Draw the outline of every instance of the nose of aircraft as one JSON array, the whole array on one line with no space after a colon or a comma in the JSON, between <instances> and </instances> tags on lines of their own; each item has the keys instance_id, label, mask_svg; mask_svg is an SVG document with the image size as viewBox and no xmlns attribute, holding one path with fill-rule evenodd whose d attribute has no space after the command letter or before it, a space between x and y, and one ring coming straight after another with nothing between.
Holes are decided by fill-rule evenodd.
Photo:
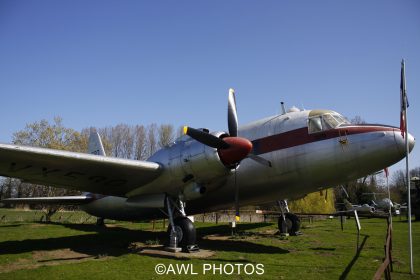
<instances>
[{"instance_id":1,"label":"nose of aircraft","mask_svg":"<svg viewBox=\"0 0 420 280\"><path fill-rule=\"evenodd\" d=\"M409 132L407 138L408 136L408 140L409 150L411 152L413 149L415 145L415 139Z\"/></svg>"},{"instance_id":2,"label":"nose of aircraft","mask_svg":"<svg viewBox=\"0 0 420 280\"><path fill-rule=\"evenodd\" d=\"M405 157L406 153L406 143L405 139L400 131L394 131L394 134L395 140L397 144L398 150L402 157ZM415 138L409 133L407 133L407 139L409 148L409 152L411 152L413 149L415 145Z\"/></svg>"}]
</instances>

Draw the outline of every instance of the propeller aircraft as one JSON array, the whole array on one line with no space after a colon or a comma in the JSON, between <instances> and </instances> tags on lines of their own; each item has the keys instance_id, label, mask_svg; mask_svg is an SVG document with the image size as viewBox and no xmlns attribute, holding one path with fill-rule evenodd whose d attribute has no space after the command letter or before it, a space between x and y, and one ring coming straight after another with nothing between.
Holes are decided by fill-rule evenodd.
<instances>
[{"instance_id":1,"label":"propeller aircraft","mask_svg":"<svg viewBox=\"0 0 420 280\"><path fill-rule=\"evenodd\" d=\"M106 157L99 135L95 133L91 135L89 142L89 154L7 144L0 144L0 175L21 179L27 182L84 191L84 195L65 197L31 198L12 198L3 200L4 203L52 203L79 204L81 209L97 217L119 220L139 220L167 216L169 220L169 248L189 250L196 248L196 233L194 225L186 215L190 215L235 207L237 219L239 220L239 207L247 205L259 205L279 200L285 214L279 220L279 229L297 231L299 223L297 216L288 212L286 199L296 199L312 192L317 191L368 175L396 163L405 157L405 140L401 128L386 125L366 124L351 124L340 114L331 110L304 110L292 109L281 114L265 118L239 127L234 90L230 89L228 96L228 132L184 127L184 135L168 146L158 151L146 161L131 160ZM412 135L406 134L411 152L416 142ZM292 224L286 229L284 223Z\"/></svg>"}]
</instances>

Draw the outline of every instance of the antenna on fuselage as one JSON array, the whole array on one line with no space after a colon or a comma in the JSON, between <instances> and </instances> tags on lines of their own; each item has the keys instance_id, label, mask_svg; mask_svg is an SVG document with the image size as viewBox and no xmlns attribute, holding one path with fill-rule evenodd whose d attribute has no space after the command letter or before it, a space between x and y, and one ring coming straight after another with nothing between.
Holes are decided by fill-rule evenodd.
<instances>
[{"instance_id":1,"label":"antenna on fuselage","mask_svg":"<svg viewBox=\"0 0 420 280\"><path fill-rule=\"evenodd\" d=\"M282 115L287 113L286 112L285 106L283 100L281 103Z\"/></svg>"}]
</instances>

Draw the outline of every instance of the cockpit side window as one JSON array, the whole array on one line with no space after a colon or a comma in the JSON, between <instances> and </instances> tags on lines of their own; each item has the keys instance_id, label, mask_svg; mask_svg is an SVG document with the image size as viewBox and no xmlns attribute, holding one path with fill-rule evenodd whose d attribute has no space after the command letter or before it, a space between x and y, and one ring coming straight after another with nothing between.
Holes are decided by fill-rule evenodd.
<instances>
[{"instance_id":1,"label":"cockpit side window","mask_svg":"<svg viewBox=\"0 0 420 280\"><path fill-rule=\"evenodd\" d=\"M308 126L309 133L314 133L322 131L322 123L321 116L316 116L318 117L313 117L309 119Z\"/></svg>"},{"instance_id":2,"label":"cockpit side window","mask_svg":"<svg viewBox=\"0 0 420 280\"><path fill-rule=\"evenodd\" d=\"M315 133L332 129L338 127L343 124L348 124L349 122L343 117L337 113L333 114L329 113L326 113L321 115L310 117L308 120L308 132L311 133Z\"/></svg>"},{"instance_id":3,"label":"cockpit side window","mask_svg":"<svg viewBox=\"0 0 420 280\"><path fill-rule=\"evenodd\" d=\"M342 123L343 124L350 124L350 123L346 118L341 115L337 113L335 115L334 113L334 118L338 120L341 126Z\"/></svg>"},{"instance_id":4,"label":"cockpit side window","mask_svg":"<svg viewBox=\"0 0 420 280\"><path fill-rule=\"evenodd\" d=\"M326 114L322 116L323 119L326 124L328 124L329 128L329 129L337 127L339 124L339 123L333 116L329 114Z\"/></svg>"}]
</instances>

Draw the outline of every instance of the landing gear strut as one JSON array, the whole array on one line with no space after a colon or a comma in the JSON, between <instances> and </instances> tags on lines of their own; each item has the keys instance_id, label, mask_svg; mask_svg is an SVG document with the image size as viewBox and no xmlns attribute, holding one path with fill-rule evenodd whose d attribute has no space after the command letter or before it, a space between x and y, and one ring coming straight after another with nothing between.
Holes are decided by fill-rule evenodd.
<instances>
[{"instance_id":1,"label":"landing gear strut","mask_svg":"<svg viewBox=\"0 0 420 280\"><path fill-rule=\"evenodd\" d=\"M165 248L169 251L176 252L182 251L187 252L194 252L199 250L199 248L196 244L196 232L195 227L191 220L186 216L184 208L184 203L179 199L176 201L179 203L175 203L170 197L166 197L166 204L168 213L169 220L169 224L167 232L169 236L169 245Z\"/></svg>"},{"instance_id":2,"label":"landing gear strut","mask_svg":"<svg viewBox=\"0 0 420 280\"><path fill-rule=\"evenodd\" d=\"M299 234L300 226L300 220L297 215L294 214L289 212L289 209L286 200L277 201L277 202L281 212L281 215L278 220L278 227L281 235L282 234L297 235Z\"/></svg>"},{"instance_id":3,"label":"landing gear strut","mask_svg":"<svg viewBox=\"0 0 420 280\"><path fill-rule=\"evenodd\" d=\"M96 221L96 226L101 227L105 227L105 223L104 221L105 219L101 217L98 217Z\"/></svg>"}]
</instances>

